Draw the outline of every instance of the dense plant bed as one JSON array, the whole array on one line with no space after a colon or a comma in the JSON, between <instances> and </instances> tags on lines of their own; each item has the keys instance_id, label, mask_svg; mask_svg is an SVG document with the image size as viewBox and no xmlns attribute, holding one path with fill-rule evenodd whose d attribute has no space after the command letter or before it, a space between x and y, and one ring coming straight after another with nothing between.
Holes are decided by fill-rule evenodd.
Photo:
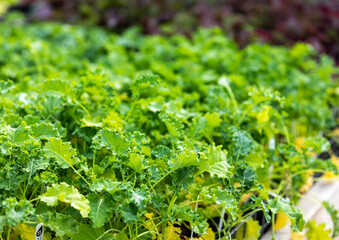
<instances>
[{"instance_id":1,"label":"dense plant bed","mask_svg":"<svg viewBox=\"0 0 339 240\"><path fill-rule=\"evenodd\" d=\"M65 0L3 0L0 4L0 16L2 11L1 7L13 5L11 10L18 10L25 14L29 21L57 20L69 23L100 25L116 30L121 30L137 23L142 27L145 33L152 34L156 33L171 34L181 33L190 35L199 27L206 27L219 26L230 36L242 46L249 44L255 40L273 44L281 44L290 46L299 41L307 42L311 44L319 51L329 54L339 62L339 49L337 45L339 37L338 33L339 29L338 19L339 13L339 2L335 0L330 1L318 0L307 1L301 0L262 0L258 1L246 0L186 0L182 1L170 0L153 1L147 0L75 0L71 1Z\"/></svg>"},{"instance_id":2,"label":"dense plant bed","mask_svg":"<svg viewBox=\"0 0 339 240\"><path fill-rule=\"evenodd\" d=\"M292 206L302 192L307 191L313 172L338 172L334 161L318 159L316 153L327 151L329 142L317 134L336 125L329 107L336 102L335 87L331 77L335 70L332 60L325 56L314 59L314 52L309 45L299 44L291 49L253 44L241 50L217 29L197 31L191 40L181 36L166 38L155 36L144 37L133 28L121 35L110 34L100 29L75 27L54 24L24 25L14 18L0 24L0 92L0 212L0 229L2 239L31 239L37 224L43 221L45 228L45 239L200 239L229 238L240 223L246 222L245 235L257 238L261 234L258 219L247 218L260 211L268 223L278 213L285 213L291 221L294 231L301 231L304 226L302 214Z\"/></svg>"}]
</instances>

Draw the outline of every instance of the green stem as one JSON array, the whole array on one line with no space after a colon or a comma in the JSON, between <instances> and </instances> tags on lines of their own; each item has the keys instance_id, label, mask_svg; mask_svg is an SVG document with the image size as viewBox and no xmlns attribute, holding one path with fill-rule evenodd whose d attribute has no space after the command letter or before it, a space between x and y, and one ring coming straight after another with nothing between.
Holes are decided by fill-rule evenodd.
<instances>
[{"instance_id":1,"label":"green stem","mask_svg":"<svg viewBox=\"0 0 339 240\"><path fill-rule=\"evenodd\" d=\"M155 227L152 228L148 231L142 233L137 236L137 239L144 235L150 233L148 232L152 232L152 230L157 228L161 223L162 225L162 222L159 223L153 226ZM157 232L154 233L159 234ZM163 238L164 240L164 237Z\"/></svg>"},{"instance_id":2,"label":"green stem","mask_svg":"<svg viewBox=\"0 0 339 240\"><path fill-rule=\"evenodd\" d=\"M257 209L253 211L248 213L240 219L236 221L231 225L234 226L235 226L243 222L245 222L250 215L256 212L261 211L260 207L259 209Z\"/></svg>"},{"instance_id":3,"label":"green stem","mask_svg":"<svg viewBox=\"0 0 339 240\"><path fill-rule=\"evenodd\" d=\"M26 192L27 192L29 186L29 182L31 178L32 172L31 170L30 172L29 177L27 183L27 184L24 190L24 196L26 196ZM32 167L33 169L33 165L32 163Z\"/></svg>"},{"instance_id":4,"label":"green stem","mask_svg":"<svg viewBox=\"0 0 339 240\"><path fill-rule=\"evenodd\" d=\"M255 102L248 107L243 113L238 122L237 125L238 127L242 122L244 117L251 111L253 107L265 101L262 100L261 101Z\"/></svg>"},{"instance_id":5,"label":"green stem","mask_svg":"<svg viewBox=\"0 0 339 240\"><path fill-rule=\"evenodd\" d=\"M64 207L66 208L64 208L59 212L62 213L67 209L69 209L67 208L71 205L68 204Z\"/></svg>"},{"instance_id":6,"label":"green stem","mask_svg":"<svg viewBox=\"0 0 339 240\"><path fill-rule=\"evenodd\" d=\"M36 225L40 223L38 222L24 221L25 224Z\"/></svg>"},{"instance_id":7,"label":"green stem","mask_svg":"<svg viewBox=\"0 0 339 240\"><path fill-rule=\"evenodd\" d=\"M117 228L119 224L122 217L122 215L118 215L117 221L115 221L115 225Z\"/></svg>"},{"instance_id":8,"label":"green stem","mask_svg":"<svg viewBox=\"0 0 339 240\"><path fill-rule=\"evenodd\" d=\"M166 227L166 223L162 225L162 238L165 240L165 235Z\"/></svg>"},{"instance_id":9,"label":"green stem","mask_svg":"<svg viewBox=\"0 0 339 240\"><path fill-rule=\"evenodd\" d=\"M29 202L33 202L39 200L39 198L36 198L29 200Z\"/></svg>"},{"instance_id":10,"label":"green stem","mask_svg":"<svg viewBox=\"0 0 339 240\"><path fill-rule=\"evenodd\" d=\"M282 180L278 187L276 191L277 194L280 195L280 192L284 190L287 183L287 181L283 180Z\"/></svg>"},{"instance_id":11,"label":"green stem","mask_svg":"<svg viewBox=\"0 0 339 240\"><path fill-rule=\"evenodd\" d=\"M213 218L208 219L212 222L216 229L218 229L218 225ZM221 231L217 231L218 237L218 239L221 239Z\"/></svg>"},{"instance_id":12,"label":"green stem","mask_svg":"<svg viewBox=\"0 0 339 240\"><path fill-rule=\"evenodd\" d=\"M37 69L38 79L39 80L41 81L43 77L42 69L42 65L41 64L40 59L37 53L33 53L34 58L36 65Z\"/></svg>"},{"instance_id":13,"label":"green stem","mask_svg":"<svg viewBox=\"0 0 339 240\"><path fill-rule=\"evenodd\" d=\"M226 235L226 226L228 229L228 231L227 231L229 234L230 236L230 232L232 228L227 226L232 226L231 225L232 220L233 222L232 217L229 213L228 215L226 225L224 229L223 230L224 235Z\"/></svg>"},{"instance_id":14,"label":"green stem","mask_svg":"<svg viewBox=\"0 0 339 240\"><path fill-rule=\"evenodd\" d=\"M208 140L209 144L213 144L213 140L206 134L204 132L203 136Z\"/></svg>"},{"instance_id":15,"label":"green stem","mask_svg":"<svg viewBox=\"0 0 339 240\"><path fill-rule=\"evenodd\" d=\"M288 169L290 166L286 165L284 165L282 166L274 167L274 172L277 172Z\"/></svg>"},{"instance_id":16,"label":"green stem","mask_svg":"<svg viewBox=\"0 0 339 240\"><path fill-rule=\"evenodd\" d=\"M93 158L92 169L93 167L92 176L92 181L94 181L94 173L95 159L95 152L93 152Z\"/></svg>"},{"instance_id":17,"label":"green stem","mask_svg":"<svg viewBox=\"0 0 339 240\"><path fill-rule=\"evenodd\" d=\"M38 186L33 189L33 191L30 196L29 200L31 200L35 193L38 189L40 186L39 184Z\"/></svg>"},{"instance_id":18,"label":"green stem","mask_svg":"<svg viewBox=\"0 0 339 240\"><path fill-rule=\"evenodd\" d=\"M151 230L155 229L157 235L161 237L161 235L158 230L157 227L157 226L154 222L154 220L161 218L162 217L156 217L158 218L153 218L147 221L146 222L146 223L151 222L153 226L149 231L152 232ZM158 225L162 223L161 221Z\"/></svg>"},{"instance_id":19,"label":"green stem","mask_svg":"<svg viewBox=\"0 0 339 240\"><path fill-rule=\"evenodd\" d=\"M189 202L182 204L182 206L184 206L189 205L193 203L203 202L205 200L197 200Z\"/></svg>"},{"instance_id":20,"label":"green stem","mask_svg":"<svg viewBox=\"0 0 339 240\"><path fill-rule=\"evenodd\" d=\"M22 194L24 199L26 199L26 198L25 194L20 185L20 183L18 186L20 191Z\"/></svg>"},{"instance_id":21,"label":"green stem","mask_svg":"<svg viewBox=\"0 0 339 240\"><path fill-rule=\"evenodd\" d=\"M83 144L82 152L85 153L87 147L86 142L84 139Z\"/></svg>"},{"instance_id":22,"label":"green stem","mask_svg":"<svg viewBox=\"0 0 339 240\"><path fill-rule=\"evenodd\" d=\"M288 144L290 144L290 139L288 131L286 126L283 122L283 128L286 138Z\"/></svg>"},{"instance_id":23,"label":"green stem","mask_svg":"<svg viewBox=\"0 0 339 240\"><path fill-rule=\"evenodd\" d=\"M77 175L83 179L86 184L90 187L91 187L91 184L77 171L71 164L70 166Z\"/></svg>"},{"instance_id":24,"label":"green stem","mask_svg":"<svg viewBox=\"0 0 339 240\"><path fill-rule=\"evenodd\" d=\"M275 215L276 214L272 213L272 240L275 240Z\"/></svg>"},{"instance_id":25,"label":"green stem","mask_svg":"<svg viewBox=\"0 0 339 240\"><path fill-rule=\"evenodd\" d=\"M135 225L135 233L136 235L134 236L138 236L138 227L136 222Z\"/></svg>"},{"instance_id":26,"label":"green stem","mask_svg":"<svg viewBox=\"0 0 339 240\"><path fill-rule=\"evenodd\" d=\"M64 157L59 155L59 153L54 151L54 153L64 160L71 168L79 177L83 179L86 184L90 187L91 187L91 183L90 185L89 182L75 169L72 164L71 164L65 159L64 158Z\"/></svg>"},{"instance_id":27,"label":"green stem","mask_svg":"<svg viewBox=\"0 0 339 240\"><path fill-rule=\"evenodd\" d=\"M93 167L92 165L93 169L95 165L95 157L96 159L95 155L96 156L94 151L93 156L93 165L92 163Z\"/></svg>"},{"instance_id":28,"label":"green stem","mask_svg":"<svg viewBox=\"0 0 339 240\"><path fill-rule=\"evenodd\" d=\"M85 111L88 116L91 116L90 112L87 110L85 106L83 106L83 104L79 102L75 99L73 99L75 102L77 104Z\"/></svg>"},{"instance_id":29,"label":"green stem","mask_svg":"<svg viewBox=\"0 0 339 240\"><path fill-rule=\"evenodd\" d=\"M144 222L146 223L151 222L155 223L152 221L159 219L163 217L159 216L154 218L153 218L146 221Z\"/></svg>"},{"instance_id":30,"label":"green stem","mask_svg":"<svg viewBox=\"0 0 339 240\"><path fill-rule=\"evenodd\" d=\"M136 176L136 172L134 172L128 176L124 181L127 181L125 182L129 181L130 178L134 176ZM126 165L127 165L127 164L126 163Z\"/></svg>"},{"instance_id":31,"label":"green stem","mask_svg":"<svg viewBox=\"0 0 339 240\"><path fill-rule=\"evenodd\" d=\"M7 240L10 240L10 236L11 230L12 229L8 228L7 236Z\"/></svg>"},{"instance_id":32,"label":"green stem","mask_svg":"<svg viewBox=\"0 0 339 240\"><path fill-rule=\"evenodd\" d=\"M303 170L302 170L293 174L293 175L289 177L292 178L300 174L305 173L309 171L312 171L325 173L329 170L319 169L305 169Z\"/></svg>"},{"instance_id":33,"label":"green stem","mask_svg":"<svg viewBox=\"0 0 339 240\"><path fill-rule=\"evenodd\" d=\"M127 114L125 118L124 119L125 121L128 120L128 119L130 115L134 109L136 104L137 104L138 100L138 97L132 104L132 105Z\"/></svg>"},{"instance_id":34,"label":"green stem","mask_svg":"<svg viewBox=\"0 0 339 240\"><path fill-rule=\"evenodd\" d=\"M255 104L252 104L244 111L239 120L237 126L239 126L242 122L244 118L251 110L257 103L253 103Z\"/></svg>"},{"instance_id":35,"label":"green stem","mask_svg":"<svg viewBox=\"0 0 339 240\"><path fill-rule=\"evenodd\" d=\"M175 193L172 198L170 204L169 202L169 206L167 212L168 216L171 212L171 210L177 198L177 196Z\"/></svg>"},{"instance_id":36,"label":"green stem","mask_svg":"<svg viewBox=\"0 0 339 240\"><path fill-rule=\"evenodd\" d=\"M128 225L129 235L130 239L134 239L133 238L132 235L133 237L132 231L130 225Z\"/></svg>"},{"instance_id":37,"label":"green stem","mask_svg":"<svg viewBox=\"0 0 339 240\"><path fill-rule=\"evenodd\" d=\"M103 236L110 232L115 231L119 233L122 231L115 229L110 229L105 232L95 240L100 240Z\"/></svg>"},{"instance_id":38,"label":"green stem","mask_svg":"<svg viewBox=\"0 0 339 240\"><path fill-rule=\"evenodd\" d=\"M153 185L152 188L153 188L158 184L165 178L177 169L173 169L167 173Z\"/></svg>"},{"instance_id":39,"label":"green stem","mask_svg":"<svg viewBox=\"0 0 339 240\"><path fill-rule=\"evenodd\" d=\"M236 109L238 109L237 101L236 100L232 90L227 80L225 81L225 85L224 85L227 90L229 94Z\"/></svg>"},{"instance_id":40,"label":"green stem","mask_svg":"<svg viewBox=\"0 0 339 240\"><path fill-rule=\"evenodd\" d=\"M242 216L242 214L250 210L253 206L250 206L246 208L240 211L239 211L237 215Z\"/></svg>"},{"instance_id":41,"label":"green stem","mask_svg":"<svg viewBox=\"0 0 339 240\"><path fill-rule=\"evenodd\" d=\"M152 185L148 182L148 184L153 192L155 195L156 193Z\"/></svg>"}]
</instances>

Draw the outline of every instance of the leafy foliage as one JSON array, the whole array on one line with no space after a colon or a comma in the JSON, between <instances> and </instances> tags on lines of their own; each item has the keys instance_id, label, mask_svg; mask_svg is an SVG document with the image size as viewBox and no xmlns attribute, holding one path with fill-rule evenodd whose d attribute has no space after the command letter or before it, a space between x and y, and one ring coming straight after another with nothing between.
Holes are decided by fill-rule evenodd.
<instances>
[{"instance_id":1,"label":"leafy foliage","mask_svg":"<svg viewBox=\"0 0 339 240\"><path fill-rule=\"evenodd\" d=\"M333 226L332 238L339 236L339 211L334 208L334 206L330 205L331 204L325 201L323 204L327 211L330 215L332 219L334 227Z\"/></svg>"},{"instance_id":2,"label":"leafy foliage","mask_svg":"<svg viewBox=\"0 0 339 240\"><path fill-rule=\"evenodd\" d=\"M48 158L52 158L53 157L61 168L66 168L71 167L75 164L76 160L76 158L74 158L76 154L75 150L73 149L69 143L63 143L61 139L57 139L53 137L48 139L50 140L49 141L44 147L45 156Z\"/></svg>"},{"instance_id":3,"label":"leafy foliage","mask_svg":"<svg viewBox=\"0 0 339 240\"><path fill-rule=\"evenodd\" d=\"M335 86L330 75L337 71L328 58L323 55L321 62L314 59L311 53L296 55L295 50L264 45L253 45L241 50L217 29L197 31L191 40L181 36L166 38L158 36L143 37L134 28L118 36L100 29L48 24L27 26L10 18L0 24L0 56L0 74L1 78L0 115L0 226L2 237L27 238L36 224L44 222L46 236L63 239L165 239L184 239L193 234L194 239L209 239L226 236L241 222L247 222L250 239L257 238L260 227L257 222L246 219L247 214L261 210L269 221L271 213L285 212L295 230L300 231L304 226L301 213L293 206L312 171L337 171L336 164L318 159L315 153L326 151L330 144L317 134L334 124L329 104L335 97L331 92ZM221 232L215 230L219 227L215 220L225 212L225 223Z\"/></svg>"},{"instance_id":4,"label":"leafy foliage","mask_svg":"<svg viewBox=\"0 0 339 240\"><path fill-rule=\"evenodd\" d=\"M78 190L70 186L69 187L66 183L62 183L58 185L52 185L52 187L48 188L46 192L40 197L41 201L45 202L49 206L55 206L58 204L58 200L59 201L67 203L70 203L71 206L80 211L80 212L83 217L87 217L90 210L89 203L89 201L82 195L78 192Z\"/></svg>"},{"instance_id":5,"label":"leafy foliage","mask_svg":"<svg viewBox=\"0 0 339 240\"><path fill-rule=\"evenodd\" d=\"M42 5L39 1L17 0L2 0L3 11L11 4L16 3L16 9L23 10L29 20L56 20L79 24L99 24L115 30L121 30L136 23L142 27L144 32L151 34L158 33L169 34L182 33L188 35L199 27L207 27L218 26L242 46L246 45L254 41L290 46L301 41L310 43L319 50L331 55L338 61L339 55L336 45L338 39L337 10L337 1L322 1L318 0L312 1L293 0L285 1L256 1L246 0L241 2L234 0L227 1L219 0L207 0L175 1L171 0L155 1L145 1L131 0L127 3L119 0L75 0L74 4L70 5L67 0L60 0L56 2L52 0L46 0ZM297 54L308 51L307 47L302 45L294 52Z\"/></svg>"},{"instance_id":6,"label":"leafy foliage","mask_svg":"<svg viewBox=\"0 0 339 240\"><path fill-rule=\"evenodd\" d=\"M314 220L307 223L306 227L308 230L306 234L307 238L311 240L322 239L329 240L333 239L329 236L331 232L331 230L330 229L326 230L323 228L325 228L325 224L323 224L317 225L315 220Z\"/></svg>"}]
</instances>

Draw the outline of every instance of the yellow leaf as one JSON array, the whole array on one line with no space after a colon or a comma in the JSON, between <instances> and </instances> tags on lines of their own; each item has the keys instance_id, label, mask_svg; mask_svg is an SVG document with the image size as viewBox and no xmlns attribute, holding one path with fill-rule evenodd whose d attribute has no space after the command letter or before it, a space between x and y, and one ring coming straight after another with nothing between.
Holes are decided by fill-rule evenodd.
<instances>
[{"instance_id":1,"label":"yellow leaf","mask_svg":"<svg viewBox=\"0 0 339 240\"><path fill-rule=\"evenodd\" d=\"M329 229L325 230L326 225L324 223L319 225L317 225L315 220L311 221L309 221L306 225L306 227L308 230L306 234L308 240L331 240L333 239L329 236L331 233L331 229Z\"/></svg>"},{"instance_id":2,"label":"yellow leaf","mask_svg":"<svg viewBox=\"0 0 339 240\"><path fill-rule=\"evenodd\" d=\"M291 229L291 240L303 240L305 238L305 234L302 232L293 232Z\"/></svg>"},{"instance_id":3,"label":"yellow leaf","mask_svg":"<svg viewBox=\"0 0 339 240\"><path fill-rule=\"evenodd\" d=\"M197 238L193 237L192 239L190 238L192 237L184 236L183 237L184 240L203 240L201 237Z\"/></svg>"},{"instance_id":4,"label":"yellow leaf","mask_svg":"<svg viewBox=\"0 0 339 240\"><path fill-rule=\"evenodd\" d=\"M147 230L154 230L155 226L153 220L152 220L154 213L146 213L145 216L147 219L151 219L145 223L144 226ZM150 231L151 235L152 235L152 239L156 239L156 233L155 235L154 231Z\"/></svg>"},{"instance_id":5,"label":"yellow leaf","mask_svg":"<svg viewBox=\"0 0 339 240\"><path fill-rule=\"evenodd\" d=\"M31 225L25 224L19 224L18 226L20 231L20 235L22 240L30 240L34 239L36 227ZM50 240L51 238L50 234L48 233L44 233L44 235L43 240Z\"/></svg>"},{"instance_id":6,"label":"yellow leaf","mask_svg":"<svg viewBox=\"0 0 339 240\"><path fill-rule=\"evenodd\" d=\"M44 233L44 238L42 239L47 240L51 240L52 238L51 234L49 232L45 232L47 233Z\"/></svg>"},{"instance_id":7,"label":"yellow leaf","mask_svg":"<svg viewBox=\"0 0 339 240\"><path fill-rule=\"evenodd\" d=\"M8 0L6 1L0 1L0 15L5 14L8 8L13 4L13 5L19 1L17 0Z\"/></svg>"},{"instance_id":8,"label":"yellow leaf","mask_svg":"<svg viewBox=\"0 0 339 240\"><path fill-rule=\"evenodd\" d=\"M295 145L298 150L301 150L302 147L304 147L304 139L301 137L297 137L295 140Z\"/></svg>"},{"instance_id":9,"label":"yellow leaf","mask_svg":"<svg viewBox=\"0 0 339 240\"><path fill-rule=\"evenodd\" d=\"M169 222L166 228L165 229L165 239L168 240L181 240L180 236L181 232L181 230L179 227L175 227L173 224L174 223Z\"/></svg>"},{"instance_id":10,"label":"yellow leaf","mask_svg":"<svg viewBox=\"0 0 339 240\"><path fill-rule=\"evenodd\" d=\"M259 112L257 115L257 120L259 124L263 124L268 122L270 117L269 116L270 108L272 107L266 106L265 106L263 111Z\"/></svg>"},{"instance_id":11,"label":"yellow leaf","mask_svg":"<svg viewBox=\"0 0 339 240\"><path fill-rule=\"evenodd\" d=\"M260 226L258 221L251 219L246 222L246 226L245 233L244 232L245 225L243 225L237 230L236 235L236 239L239 240L255 240L259 239L261 226Z\"/></svg>"},{"instance_id":12,"label":"yellow leaf","mask_svg":"<svg viewBox=\"0 0 339 240\"><path fill-rule=\"evenodd\" d=\"M153 224L151 222L147 222L143 225L145 229L150 230L153 228Z\"/></svg>"},{"instance_id":13,"label":"yellow leaf","mask_svg":"<svg viewBox=\"0 0 339 240\"><path fill-rule=\"evenodd\" d=\"M332 172L331 171L327 171L322 177L323 180L325 180L325 182L330 182L336 180L338 180L339 178L339 177Z\"/></svg>"},{"instance_id":14,"label":"yellow leaf","mask_svg":"<svg viewBox=\"0 0 339 240\"><path fill-rule=\"evenodd\" d=\"M283 228L289 223L289 219L287 215L281 211L279 211L276 216L276 221L274 227L275 230L279 230Z\"/></svg>"},{"instance_id":15,"label":"yellow leaf","mask_svg":"<svg viewBox=\"0 0 339 240\"><path fill-rule=\"evenodd\" d=\"M244 230L245 224L244 224L240 226L236 232L236 239L239 240L244 240Z\"/></svg>"},{"instance_id":16,"label":"yellow leaf","mask_svg":"<svg viewBox=\"0 0 339 240\"><path fill-rule=\"evenodd\" d=\"M252 220L248 220L246 224L246 229L245 240L257 240L259 237L260 236L260 232L261 226L260 226L258 221L251 219Z\"/></svg>"},{"instance_id":17,"label":"yellow leaf","mask_svg":"<svg viewBox=\"0 0 339 240\"><path fill-rule=\"evenodd\" d=\"M155 213L146 213L145 216L147 219L152 219L154 214Z\"/></svg>"},{"instance_id":18,"label":"yellow leaf","mask_svg":"<svg viewBox=\"0 0 339 240\"><path fill-rule=\"evenodd\" d=\"M335 180L339 180L339 175L337 175L330 171L327 171L322 177L326 182L330 182ZM339 169L339 157L338 157L334 155L332 155L331 158L332 163L338 167Z\"/></svg>"},{"instance_id":19,"label":"yellow leaf","mask_svg":"<svg viewBox=\"0 0 339 240\"><path fill-rule=\"evenodd\" d=\"M242 204L251 197L252 193L246 193L242 195L240 200L240 204Z\"/></svg>"},{"instance_id":20,"label":"yellow leaf","mask_svg":"<svg viewBox=\"0 0 339 240\"><path fill-rule=\"evenodd\" d=\"M311 171L307 171L307 178L306 182L300 189L300 193L305 193L312 187L314 182L313 181L313 176L314 172L310 170Z\"/></svg>"},{"instance_id":21,"label":"yellow leaf","mask_svg":"<svg viewBox=\"0 0 339 240\"><path fill-rule=\"evenodd\" d=\"M211 228L208 228L207 233L202 235L201 238L204 240L214 240L215 238L215 234Z\"/></svg>"},{"instance_id":22,"label":"yellow leaf","mask_svg":"<svg viewBox=\"0 0 339 240\"><path fill-rule=\"evenodd\" d=\"M150 230L154 230L154 222L153 224L150 220L149 222L147 222L143 225L145 229ZM156 233L155 235L154 231L150 231L151 235L152 235L152 239L156 239Z\"/></svg>"}]
</instances>

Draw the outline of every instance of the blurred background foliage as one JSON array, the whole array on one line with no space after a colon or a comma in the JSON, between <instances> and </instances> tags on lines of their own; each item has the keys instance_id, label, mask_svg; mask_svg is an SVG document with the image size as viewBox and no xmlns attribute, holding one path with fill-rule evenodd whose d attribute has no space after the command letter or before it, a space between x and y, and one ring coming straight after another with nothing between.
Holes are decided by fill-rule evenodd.
<instances>
[{"instance_id":1,"label":"blurred background foliage","mask_svg":"<svg viewBox=\"0 0 339 240\"><path fill-rule=\"evenodd\" d=\"M313 45L320 52L330 54L338 63L339 59L339 47L337 43L339 39L339 0L203 0L99 0L0 0L0 14L9 6L9 11L18 10L24 13L28 21L39 21L44 20L61 21L74 24L100 25L117 31L121 31L132 25L140 25L144 33L151 34L161 33L171 35L177 33L181 33L188 36L199 27L219 26L242 47L251 42L256 41L289 46L299 41L307 42Z\"/></svg>"},{"instance_id":2,"label":"blurred background foliage","mask_svg":"<svg viewBox=\"0 0 339 240\"><path fill-rule=\"evenodd\" d=\"M6 14L7 9L10 8L11 5L18 3L18 0L1 0L0 3L0 15L4 14L5 12Z\"/></svg>"}]
</instances>

